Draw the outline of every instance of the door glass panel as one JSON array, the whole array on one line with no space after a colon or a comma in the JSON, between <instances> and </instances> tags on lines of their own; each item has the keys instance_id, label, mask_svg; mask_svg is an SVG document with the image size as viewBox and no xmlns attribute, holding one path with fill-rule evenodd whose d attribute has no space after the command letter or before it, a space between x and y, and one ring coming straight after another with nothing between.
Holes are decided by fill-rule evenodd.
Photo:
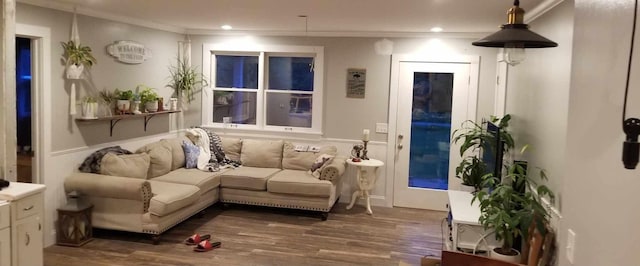
<instances>
[{"instance_id":1,"label":"door glass panel","mask_svg":"<svg viewBox=\"0 0 640 266\"><path fill-rule=\"evenodd\" d=\"M446 190L448 186L449 152L450 143L453 85L454 73L435 73L415 72L414 76L411 133L409 173L409 187L413 187Z\"/></svg>"}]
</instances>

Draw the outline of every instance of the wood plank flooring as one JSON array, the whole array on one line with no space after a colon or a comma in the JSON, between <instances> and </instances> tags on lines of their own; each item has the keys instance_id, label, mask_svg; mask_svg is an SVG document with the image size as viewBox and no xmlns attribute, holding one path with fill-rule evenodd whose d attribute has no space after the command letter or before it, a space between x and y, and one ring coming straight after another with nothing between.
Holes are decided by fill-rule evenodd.
<instances>
[{"instance_id":1,"label":"wood plank flooring","mask_svg":"<svg viewBox=\"0 0 640 266\"><path fill-rule=\"evenodd\" d=\"M193 217L164 233L160 245L152 245L148 235L104 230L95 230L95 239L81 248L54 246L44 249L44 261L46 266L61 265L67 266L82 265L265 265L419 265L420 257L427 255L440 256L442 245L442 223L447 213L403 208L374 208L373 216L366 215L364 207L356 205L352 210L345 210L345 204L336 204L327 221L321 221L314 213L248 206L234 205L223 211L220 205L209 207L203 217ZM194 232L212 235L212 241L222 241L222 248L202 253L192 252L192 247L184 245L182 241Z\"/></svg>"}]
</instances>

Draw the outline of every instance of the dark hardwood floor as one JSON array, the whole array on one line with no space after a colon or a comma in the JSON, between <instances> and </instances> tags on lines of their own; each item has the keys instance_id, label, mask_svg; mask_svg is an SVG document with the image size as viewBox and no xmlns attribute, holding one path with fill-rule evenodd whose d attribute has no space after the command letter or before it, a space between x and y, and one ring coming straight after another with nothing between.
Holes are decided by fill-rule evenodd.
<instances>
[{"instance_id":1,"label":"dark hardwood floor","mask_svg":"<svg viewBox=\"0 0 640 266\"><path fill-rule=\"evenodd\" d=\"M45 265L205 265L419 265L420 257L427 255L440 256L442 245L441 224L447 213L401 208L374 208L373 216L366 215L364 206L356 206L351 210L345 210L345 204L337 204L326 221L322 221L313 213L257 207L234 205L223 211L219 204L208 208L204 216L191 218L163 234L160 245L152 245L148 235L102 230L96 230L94 240L79 248L54 245L45 249L44 254ZM202 253L194 252L191 246L183 245L182 241L194 232L212 235L212 241L222 241L221 248Z\"/></svg>"}]
</instances>

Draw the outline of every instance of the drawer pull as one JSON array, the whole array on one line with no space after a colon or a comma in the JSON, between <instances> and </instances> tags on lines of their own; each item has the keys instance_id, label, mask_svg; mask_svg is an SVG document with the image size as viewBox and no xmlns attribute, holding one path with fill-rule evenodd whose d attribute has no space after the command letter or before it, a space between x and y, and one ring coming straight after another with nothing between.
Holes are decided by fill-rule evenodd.
<instances>
[{"instance_id":1,"label":"drawer pull","mask_svg":"<svg viewBox=\"0 0 640 266\"><path fill-rule=\"evenodd\" d=\"M30 235L27 233L25 234L26 236L25 246L28 246L30 243Z\"/></svg>"},{"instance_id":2,"label":"drawer pull","mask_svg":"<svg viewBox=\"0 0 640 266\"><path fill-rule=\"evenodd\" d=\"M28 211L34 208L34 205L29 206L31 207L23 208L23 211Z\"/></svg>"}]
</instances>

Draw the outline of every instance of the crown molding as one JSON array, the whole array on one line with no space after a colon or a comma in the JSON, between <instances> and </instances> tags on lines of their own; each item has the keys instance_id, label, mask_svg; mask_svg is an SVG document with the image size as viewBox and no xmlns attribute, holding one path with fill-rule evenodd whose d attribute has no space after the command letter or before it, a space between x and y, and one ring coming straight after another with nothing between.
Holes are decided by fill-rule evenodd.
<instances>
[{"instance_id":1,"label":"crown molding","mask_svg":"<svg viewBox=\"0 0 640 266\"><path fill-rule=\"evenodd\" d=\"M418 37L429 38L440 38L451 39L456 38L460 39L473 38L481 38L491 33L488 32L442 32L438 33L426 32L382 32L360 31L311 31L307 32L295 31L241 31L235 30L231 31L215 30L187 30L186 34L191 35L206 35L229 36L244 36L248 35L255 36L277 36L300 37L352 37L393 38L414 38Z\"/></svg>"},{"instance_id":2,"label":"crown molding","mask_svg":"<svg viewBox=\"0 0 640 266\"><path fill-rule=\"evenodd\" d=\"M98 11L79 6L52 0L17 0L18 3L21 3L35 6L62 11L73 13L74 11L78 14L119 22L153 29L182 34L184 34L188 31L184 28L164 24L156 23L150 21L112 14L107 12Z\"/></svg>"},{"instance_id":3,"label":"crown molding","mask_svg":"<svg viewBox=\"0 0 640 266\"><path fill-rule=\"evenodd\" d=\"M526 12L525 15L524 22L528 24L538 18L552 9L561 3L565 1L563 0L545 0L531 10Z\"/></svg>"}]
</instances>

